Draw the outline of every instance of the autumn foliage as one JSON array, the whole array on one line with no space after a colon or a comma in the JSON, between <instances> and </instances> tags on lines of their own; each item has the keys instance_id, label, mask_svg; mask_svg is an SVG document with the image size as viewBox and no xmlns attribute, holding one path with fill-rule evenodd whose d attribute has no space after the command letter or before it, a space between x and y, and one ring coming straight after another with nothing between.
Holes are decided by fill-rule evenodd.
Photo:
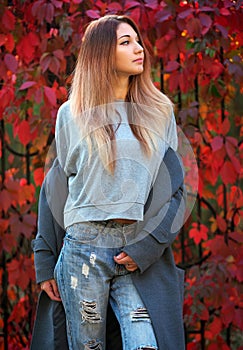
<instances>
[{"instance_id":1,"label":"autumn foliage","mask_svg":"<svg viewBox=\"0 0 243 350\"><path fill-rule=\"evenodd\" d=\"M0 349L29 349L38 290L35 281L31 243L36 231L37 205L39 189L43 180L45 158L52 141L57 109L67 98L69 84L83 33L87 23L108 13L129 15L138 23L152 57L153 77L156 86L168 94L175 104L177 122L190 141L198 162L199 174L199 183L197 199L192 213L176 242L174 248L176 262L186 269L186 277L184 311L188 350L204 349L213 350L242 349L243 313L242 293L243 271L243 208L242 175L243 144L242 91L243 72L242 61L243 28L242 0L202 0L198 1L154 0L124 0L120 1L82 0L18 0L8 1L0 0L0 108L1 138L0 151L1 155L0 230L0 301Z\"/></svg>"}]
</instances>

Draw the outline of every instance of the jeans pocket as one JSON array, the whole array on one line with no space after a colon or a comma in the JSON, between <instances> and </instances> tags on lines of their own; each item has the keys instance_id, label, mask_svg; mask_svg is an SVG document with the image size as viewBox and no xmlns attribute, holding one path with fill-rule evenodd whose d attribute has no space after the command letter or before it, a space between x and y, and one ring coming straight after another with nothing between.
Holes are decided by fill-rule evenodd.
<instances>
[{"instance_id":1,"label":"jeans pocket","mask_svg":"<svg viewBox=\"0 0 243 350\"><path fill-rule=\"evenodd\" d=\"M95 241L98 237L100 232L98 228L93 225L89 223L79 223L75 224L71 225L73 226L68 227L66 232L65 239L66 240L70 242L77 243L87 243Z\"/></svg>"}]
</instances>

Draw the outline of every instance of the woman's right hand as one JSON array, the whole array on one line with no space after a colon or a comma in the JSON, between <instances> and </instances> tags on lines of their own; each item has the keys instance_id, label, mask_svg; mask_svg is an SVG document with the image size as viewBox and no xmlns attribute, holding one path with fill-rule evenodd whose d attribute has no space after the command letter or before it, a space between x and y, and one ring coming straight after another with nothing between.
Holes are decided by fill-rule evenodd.
<instances>
[{"instance_id":1,"label":"woman's right hand","mask_svg":"<svg viewBox=\"0 0 243 350\"><path fill-rule=\"evenodd\" d=\"M61 301L61 300L58 289L56 281L53 279L49 279L51 280L44 281L40 283L41 290L44 290L50 298L51 300L56 301Z\"/></svg>"}]
</instances>

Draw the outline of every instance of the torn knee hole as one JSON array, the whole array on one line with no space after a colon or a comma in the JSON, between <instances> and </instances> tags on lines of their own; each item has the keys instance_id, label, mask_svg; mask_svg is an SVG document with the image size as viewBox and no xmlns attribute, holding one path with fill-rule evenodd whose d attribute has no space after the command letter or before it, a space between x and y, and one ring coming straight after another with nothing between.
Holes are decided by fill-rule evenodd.
<instances>
[{"instance_id":1,"label":"torn knee hole","mask_svg":"<svg viewBox=\"0 0 243 350\"><path fill-rule=\"evenodd\" d=\"M149 346L144 346L137 348L137 350L157 350L157 347Z\"/></svg>"},{"instance_id":2,"label":"torn knee hole","mask_svg":"<svg viewBox=\"0 0 243 350\"><path fill-rule=\"evenodd\" d=\"M101 343L95 340L91 340L85 344L85 348L83 349L88 350L102 350L102 346Z\"/></svg>"},{"instance_id":3,"label":"torn knee hole","mask_svg":"<svg viewBox=\"0 0 243 350\"><path fill-rule=\"evenodd\" d=\"M93 323L101 322L101 317L100 313L97 310L97 305L95 301L85 301L85 300L81 302L81 311L82 319L85 321ZM94 349L96 349L95 347ZM99 349L98 347L97 349Z\"/></svg>"}]
</instances>

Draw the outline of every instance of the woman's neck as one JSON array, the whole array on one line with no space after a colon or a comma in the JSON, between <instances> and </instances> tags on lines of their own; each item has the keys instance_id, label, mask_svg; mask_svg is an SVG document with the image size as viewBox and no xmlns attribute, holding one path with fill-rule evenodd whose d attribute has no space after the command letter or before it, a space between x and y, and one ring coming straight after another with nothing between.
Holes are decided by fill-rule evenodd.
<instances>
[{"instance_id":1,"label":"woman's neck","mask_svg":"<svg viewBox=\"0 0 243 350\"><path fill-rule=\"evenodd\" d=\"M119 78L115 87L114 88L115 98L118 100L125 100L126 96L127 96L129 80L128 77L119 77Z\"/></svg>"}]
</instances>

